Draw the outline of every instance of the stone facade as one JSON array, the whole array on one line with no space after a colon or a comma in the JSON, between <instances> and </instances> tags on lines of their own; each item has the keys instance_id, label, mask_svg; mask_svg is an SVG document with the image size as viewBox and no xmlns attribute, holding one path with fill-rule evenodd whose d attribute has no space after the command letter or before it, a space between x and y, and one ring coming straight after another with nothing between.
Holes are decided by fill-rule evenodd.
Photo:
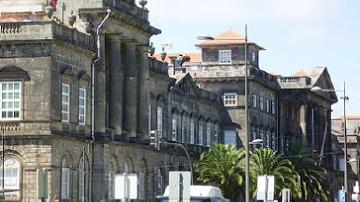
<instances>
[{"instance_id":1,"label":"stone facade","mask_svg":"<svg viewBox=\"0 0 360 202\"><path fill-rule=\"evenodd\" d=\"M180 66L177 61L177 54L172 54L165 60L171 64L169 75L176 78L188 73L193 77L198 86L214 93L221 97L225 108L223 129L226 128L226 124L237 125L236 133L239 138L237 142L241 147L246 135L244 129L246 118L248 122L248 136L250 141L259 138L263 139L264 146L276 148L283 151L291 140L298 140L318 151L321 150L325 130L328 137L324 145L325 151L331 151L331 140L329 136L331 125L331 104L337 102L336 95L332 92L312 92L312 87L316 86L325 89L334 89L326 67L316 67L310 72L301 71L291 76L283 76L266 72L259 67L259 51L265 50L254 42L248 42L247 58L246 58L248 73L245 72L245 38L231 30L229 30L211 39L195 45L202 49L200 53L181 54L190 56L194 58ZM248 77L248 116L245 115L245 73ZM227 105L225 96L230 93L235 96L236 103L231 106Z\"/></svg>"},{"instance_id":2,"label":"stone facade","mask_svg":"<svg viewBox=\"0 0 360 202\"><path fill-rule=\"evenodd\" d=\"M0 2L0 83L2 95L1 126L5 135L5 168L16 173L12 186L6 183L4 187L16 190L6 194L6 198L18 201L38 201L36 190L36 169L43 168L47 169L49 197L63 201L113 201L114 175L125 172L138 174L139 180L139 201L154 201L156 195L161 195L168 181L168 172L172 170L189 170L190 163L182 149L176 145L182 142L192 157L196 157L213 143L217 143L221 133L222 107L219 97L196 86L189 75L178 81L169 77L167 64L148 57L149 45L149 38L161 31L149 25L148 18L148 10L137 6L134 1L73 0L55 1L19 1L17 6L6 0ZM159 150L150 145L150 133L153 129L160 135L162 143ZM203 128L203 139L207 142L192 141L200 122L206 124ZM177 138L172 143L172 118L175 113L181 118L177 123ZM111 12L107 20L99 31L99 49L97 49L97 41L96 29L108 13L109 8ZM94 95L94 130L92 130L92 99ZM92 94L92 79L94 79L94 88L95 94ZM194 120L193 127L187 124ZM98 59L97 50L101 53ZM5 180L11 179L7 175ZM93 68L95 77L92 77Z\"/></svg>"},{"instance_id":3,"label":"stone facade","mask_svg":"<svg viewBox=\"0 0 360 202\"><path fill-rule=\"evenodd\" d=\"M359 150L360 152L359 144L360 140L359 136L360 132L359 128L360 124L360 117L356 115L347 115L346 121L347 135L347 150L348 160L347 164L348 168L348 185L349 193L352 193L353 187L356 181L359 181L360 177L359 166ZM338 117L332 118L332 136L334 141L332 145L334 151L338 151L333 155L334 168L336 171L333 176L337 183L333 184L334 190L339 190L344 183L344 174L343 172L344 164L344 119L343 115Z\"/></svg>"}]
</instances>

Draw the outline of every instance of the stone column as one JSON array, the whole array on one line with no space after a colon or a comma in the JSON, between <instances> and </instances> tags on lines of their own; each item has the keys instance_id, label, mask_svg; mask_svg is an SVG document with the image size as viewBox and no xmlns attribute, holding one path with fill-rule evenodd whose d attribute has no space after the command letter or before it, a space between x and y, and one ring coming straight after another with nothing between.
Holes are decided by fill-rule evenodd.
<instances>
[{"instance_id":1,"label":"stone column","mask_svg":"<svg viewBox=\"0 0 360 202\"><path fill-rule=\"evenodd\" d=\"M109 37L107 43L109 46L107 56L109 72L108 76L109 76L108 88L109 98L109 127L113 129L113 133L116 135L122 135L122 119L123 89L123 76L124 78L123 72L121 68L121 36L117 34L118 35L113 35Z\"/></svg>"},{"instance_id":2,"label":"stone column","mask_svg":"<svg viewBox=\"0 0 360 202\"><path fill-rule=\"evenodd\" d=\"M101 59L96 63L95 70L95 101L94 105L95 109L94 111L95 117L94 115L95 122L94 127L95 125L95 133L105 133L105 124L106 96L106 85L105 64L105 60L104 62L105 54L105 35L103 34L104 35L100 35L100 51Z\"/></svg>"},{"instance_id":3,"label":"stone column","mask_svg":"<svg viewBox=\"0 0 360 202\"><path fill-rule=\"evenodd\" d=\"M137 114L138 99L137 94L138 96L138 69L136 63L136 55L135 44L133 41L127 40L123 45L122 50L124 58L121 60L124 60L125 70L124 85L125 83L124 92L124 100L123 123L123 127L128 134L128 138L131 139L136 138L137 128L137 118L138 112Z\"/></svg>"},{"instance_id":4,"label":"stone column","mask_svg":"<svg viewBox=\"0 0 360 202\"><path fill-rule=\"evenodd\" d=\"M300 125L302 133L302 142L305 144L307 144L307 136L308 138L307 130L306 125L307 127L307 119L308 113L307 115L308 108L306 104L301 104L300 109Z\"/></svg>"},{"instance_id":5,"label":"stone column","mask_svg":"<svg viewBox=\"0 0 360 202\"><path fill-rule=\"evenodd\" d=\"M136 48L137 67L139 68L138 84L139 88L138 95L138 120L138 133L139 137L141 140L148 139L149 129L149 125L148 127L149 121L149 114L148 116L149 110L149 90L148 81L149 77L148 62L148 47L145 45L138 45Z\"/></svg>"}]
</instances>

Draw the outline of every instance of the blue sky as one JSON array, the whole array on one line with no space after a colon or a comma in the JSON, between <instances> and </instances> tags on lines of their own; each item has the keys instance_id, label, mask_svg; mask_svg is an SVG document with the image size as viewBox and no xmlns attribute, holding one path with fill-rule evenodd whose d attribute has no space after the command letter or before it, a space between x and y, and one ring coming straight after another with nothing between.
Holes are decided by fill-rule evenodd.
<instances>
[{"instance_id":1,"label":"blue sky","mask_svg":"<svg viewBox=\"0 0 360 202\"><path fill-rule=\"evenodd\" d=\"M360 11L360 1L356 0L179 0L149 0L147 7L150 11L150 21L152 25L162 30L162 34L151 38L159 53L161 44L172 43L173 47L167 52L195 52L200 51L193 45L197 43L196 36L202 34L215 36L230 28L239 33L244 34L244 24L248 25L248 39L267 49L260 54L260 68L285 75L289 75L301 69L310 70L316 66L327 66L331 76L335 89L342 89L343 81L346 81L347 95L351 98L347 103L347 114L360 114L360 94L358 89L360 82L360 67L358 59L360 59ZM342 100L337 104L333 105L333 117L342 114Z\"/></svg>"}]
</instances>

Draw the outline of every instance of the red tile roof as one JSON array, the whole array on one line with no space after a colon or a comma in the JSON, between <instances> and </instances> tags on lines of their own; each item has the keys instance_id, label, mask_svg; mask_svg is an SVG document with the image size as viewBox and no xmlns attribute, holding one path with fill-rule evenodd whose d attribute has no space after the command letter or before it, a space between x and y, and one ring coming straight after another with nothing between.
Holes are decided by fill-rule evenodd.
<instances>
[{"instance_id":1,"label":"red tile roof","mask_svg":"<svg viewBox=\"0 0 360 202\"><path fill-rule=\"evenodd\" d=\"M201 43L196 45L196 46L201 47L211 46L224 45L241 45L245 43L245 37L233 31L233 30L230 29L226 31L217 36L212 40L205 40L205 41ZM254 43L248 41L249 44L255 44L259 49L263 50L263 48Z\"/></svg>"},{"instance_id":2,"label":"red tile roof","mask_svg":"<svg viewBox=\"0 0 360 202\"><path fill-rule=\"evenodd\" d=\"M303 70L301 70L297 72L290 76L295 77L305 77L309 75Z\"/></svg>"}]
</instances>

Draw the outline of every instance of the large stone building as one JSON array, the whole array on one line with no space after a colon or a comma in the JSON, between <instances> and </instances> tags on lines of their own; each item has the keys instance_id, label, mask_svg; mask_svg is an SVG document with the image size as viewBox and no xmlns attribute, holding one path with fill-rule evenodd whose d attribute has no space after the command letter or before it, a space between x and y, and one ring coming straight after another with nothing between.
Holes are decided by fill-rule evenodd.
<instances>
[{"instance_id":1,"label":"large stone building","mask_svg":"<svg viewBox=\"0 0 360 202\"><path fill-rule=\"evenodd\" d=\"M343 116L332 118L332 128L333 146L333 150L335 151L333 160L335 172L334 173L334 179L337 179L334 184L334 189L335 187L338 191L344 183L344 166L347 165L348 167L348 185L349 193L351 193L355 184L355 182L360 180L360 171L359 173L360 166L359 162L360 156L359 158L360 149L359 145L360 141L360 115L347 115L346 118L347 140L347 156L348 156L346 164L344 158L344 136L345 124Z\"/></svg>"},{"instance_id":2,"label":"large stone building","mask_svg":"<svg viewBox=\"0 0 360 202\"><path fill-rule=\"evenodd\" d=\"M181 67L176 60L177 54L170 54L165 60L171 64L169 75L176 78L184 74L189 73L200 87L210 91L221 97L226 110L224 114L224 143L237 144L241 146L246 134L244 130L245 120L248 119L249 137L250 141L259 138L263 139L263 145L281 150L286 148L290 140L298 140L318 151L320 151L324 137L324 130L330 137L331 119L331 105L338 101L334 92L315 92L311 90L315 86L324 89L334 89L326 67L316 67L311 72L300 71L291 76L282 76L274 73L270 74L259 67L259 51L265 50L254 42L248 42L247 58L248 66L248 98L249 108L247 118L245 112L245 38L230 29L221 34L196 45L201 49L201 53L182 53L190 57L190 61L184 63ZM324 147L325 151L331 151L331 139L327 137ZM237 129L227 129L226 124L238 125Z\"/></svg>"},{"instance_id":3,"label":"large stone building","mask_svg":"<svg viewBox=\"0 0 360 202\"><path fill-rule=\"evenodd\" d=\"M77 1L67 0L56 1L34 0L13 1L3 0L0 4L0 60L1 128L4 132L5 140L5 188L14 190L5 194L7 200L22 201L38 201L36 191L36 169L43 168L47 169L49 196L54 199L59 197L61 201L114 201L114 175L125 172L137 174L139 182L138 201L154 201L154 197L162 193L167 182L168 171L181 169L189 170L189 163L182 149L167 141L183 142L191 155L197 155L212 144L217 142L221 133L222 107L219 97L196 86L189 75L177 80L168 77L167 65L152 58L148 59L149 38L161 31L149 25L148 10L135 4L134 0L81 0ZM163 141L159 151L150 145L150 131L154 131Z\"/></svg>"},{"instance_id":4,"label":"large stone building","mask_svg":"<svg viewBox=\"0 0 360 202\"><path fill-rule=\"evenodd\" d=\"M332 93L316 93L309 90L315 85L325 89L333 87L326 68L316 68L312 74L290 77L272 75L259 68L259 51L264 49L255 43L249 43L248 57L249 67L249 115L244 114L244 38L232 31L227 31L213 40L198 44L203 53L192 55L192 60L184 65L185 73L170 60L173 69L168 69L167 63L148 57L150 36L161 32L149 24L147 8L135 4L134 0L49 0L20 0L15 4L10 0L1 0L0 5L0 77L1 127L5 135L5 179L5 188L14 190L5 194L7 199L17 201L37 201L36 188L36 169L43 168L47 169L49 197L66 201L114 201L114 175L125 172L137 174L139 182L138 201L154 201L155 196L163 192L168 179L168 172L172 170L189 170L190 164L179 144L180 142L193 157L215 143L237 144L241 146L245 137L244 126L245 119L249 119L249 139L262 138L265 146L282 149L290 138L298 138L318 149L322 138L320 133L327 123L330 128L330 105L337 100ZM156 134L163 141L159 150L150 145L152 134Z\"/></svg>"}]
</instances>

